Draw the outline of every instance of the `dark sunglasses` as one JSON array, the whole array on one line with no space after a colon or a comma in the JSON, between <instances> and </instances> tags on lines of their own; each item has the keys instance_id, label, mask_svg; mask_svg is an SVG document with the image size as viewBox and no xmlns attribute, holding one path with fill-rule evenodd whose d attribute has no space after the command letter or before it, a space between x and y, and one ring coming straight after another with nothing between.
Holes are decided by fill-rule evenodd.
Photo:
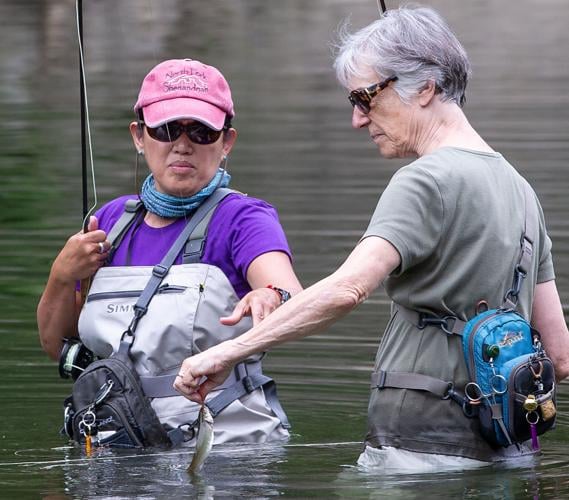
<instances>
[{"instance_id":1,"label":"dark sunglasses","mask_svg":"<svg viewBox=\"0 0 569 500\"><path fill-rule=\"evenodd\" d=\"M202 123L198 122L185 125L177 121L172 121L154 128L146 126L149 136L154 139L161 142L174 142L185 132L191 141L197 144L204 145L211 144L217 141L224 130L228 130L226 126L221 130L215 130Z\"/></svg>"},{"instance_id":2,"label":"dark sunglasses","mask_svg":"<svg viewBox=\"0 0 569 500\"><path fill-rule=\"evenodd\" d=\"M380 82L367 87L353 90L349 93L348 98L353 107L357 106L360 111L364 114L369 114L371 107L371 101L378 93L388 86L390 82L396 81L399 78L396 76L392 76Z\"/></svg>"}]
</instances>

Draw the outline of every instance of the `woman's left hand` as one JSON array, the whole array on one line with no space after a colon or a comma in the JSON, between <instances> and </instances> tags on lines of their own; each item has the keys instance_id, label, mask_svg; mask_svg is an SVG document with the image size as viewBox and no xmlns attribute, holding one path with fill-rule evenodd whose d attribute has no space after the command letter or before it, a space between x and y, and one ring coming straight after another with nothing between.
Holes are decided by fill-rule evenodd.
<instances>
[{"instance_id":1,"label":"woman's left hand","mask_svg":"<svg viewBox=\"0 0 569 500\"><path fill-rule=\"evenodd\" d=\"M253 290L243 297L237 305L230 316L220 318L220 322L225 325L231 326L236 324L245 316L252 316L254 326L259 323L279 306L281 301L280 295L268 287Z\"/></svg>"}]
</instances>

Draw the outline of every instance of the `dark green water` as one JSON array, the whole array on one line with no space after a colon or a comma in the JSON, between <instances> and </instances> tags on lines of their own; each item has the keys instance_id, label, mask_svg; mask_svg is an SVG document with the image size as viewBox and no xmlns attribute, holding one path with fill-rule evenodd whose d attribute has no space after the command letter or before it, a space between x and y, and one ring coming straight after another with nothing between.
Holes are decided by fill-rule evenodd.
<instances>
[{"instance_id":1,"label":"dark green water","mask_svg":"<svg viewBox=\"0 0 569 500\"><path fill-rule=\"evenodd\" d=\"M62 401L71 386L58 378L56 366L40 351L35 322L35 308L53 258L63 243L81 224L79 102L74 2L69 0L0 1L0 173L0 498L110 498L247 497L460 498L569 498L569 457L565 451L569 435L569 388L560 385L558 429L543 439L543 455L537 463L510 469L491 467L473 472L380 476L362 473L354 467L364 432L370 369L388 309L386 297L380 291L357 311L322 335L279 348L268 357L267 371L274 375L295 430L290 445L215 447L200 481L192 483L185 470L190 458L187 451L102 453L88 459L59 437ZM270 201L278 208L295 255L297 272L305 285L327 275L341 263L364 230L383 186L402 162L381 160L364 132L351 130L349 103L334 78L330 45L338 23L351 14L354 26L362 26L378 16L375 0L209 0L96 0L85 2L86 69L99 203L134 189L134 154L127 128L140 80L154 63L172 57L193 57L220 67L231 83L236 104L239 139L229 164L236 188ZM569 303L569 174L569 31L569 3L565 0L476 0L469 2L429 1L445 15L465 45L475 68L466 110L472 124L530 180L540 195L554 244L557 279L563 303Z\"/></svg>"}]
</instances>

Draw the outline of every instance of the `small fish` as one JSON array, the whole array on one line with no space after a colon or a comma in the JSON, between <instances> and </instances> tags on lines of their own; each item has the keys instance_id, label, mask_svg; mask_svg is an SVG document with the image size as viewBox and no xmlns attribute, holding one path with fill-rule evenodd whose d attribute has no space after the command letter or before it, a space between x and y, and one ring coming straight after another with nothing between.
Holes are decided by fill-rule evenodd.
<instances>
[{"instance_id":1,"label":"small fish","mask_svg":"<svg viewBox=\"0 0 569 500\"><path fill-rule=\"evenodd\" d=\"M213 418L208 407L204 403L200 410L198 420L198 427L195 450L188 472L193 473L199 472L211 450L213 443L214 436L213 427Z\"/></svg>"}]
</instances>

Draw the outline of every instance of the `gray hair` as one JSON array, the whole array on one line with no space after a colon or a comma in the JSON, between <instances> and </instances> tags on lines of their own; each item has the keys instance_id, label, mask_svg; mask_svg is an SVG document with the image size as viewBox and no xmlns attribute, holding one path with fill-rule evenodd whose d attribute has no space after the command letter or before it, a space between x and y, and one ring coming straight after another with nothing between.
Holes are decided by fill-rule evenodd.
<instances>
[{"instance_id":1,"label":"gray hair","mask_svg":"<svg viewBox=\"0 0 569 500\"><path fill-rule=\"evenodd\" d=\"M465 101L465 90L471 72L469 63L465 50L449 27L439 14L431 8L419 7L403 7L387 11L381 18L352 34L347 33L346 24L341 30L338 51L334 64L338 80L345 87L349 87L349 81L355 78L363 79L368 78L371 70L381 77L397 76L398 78L393 87L403 101L407 102L423 88L428 81L434 81L437 93L442 94L442 99L453 101L462 107Z\"/></svg>"}]
</instances>

